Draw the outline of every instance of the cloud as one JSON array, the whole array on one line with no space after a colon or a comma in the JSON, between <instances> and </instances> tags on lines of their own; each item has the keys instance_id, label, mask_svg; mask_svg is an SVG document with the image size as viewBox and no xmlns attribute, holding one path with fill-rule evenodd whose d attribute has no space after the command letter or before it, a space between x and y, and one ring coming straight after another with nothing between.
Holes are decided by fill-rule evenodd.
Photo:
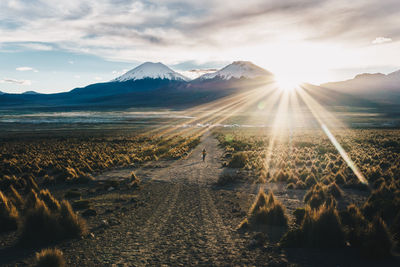
<instances>
[{"instance_id":1,"label":"cloud","mask_svg":"<svg viewBox=\"0 0 400 267\"><path fill-rule=\"evenodd\" d=\"M120 76L124 74L130 70L128 69L123 69L119 71L117 70L115 70L111 72L114 76Z\"/></svg>"},{"instance_id":2,"label":"cloud","mask_svg":"<svg viewBox=\"0 0 400 267\"><path fill-rule=\"evenodd\" d=\"M39 71L31 67L24 66L22 67L17 67L16 70L19 71L30 71L37 72Z\"/></svg>"},{"instance_id":3,"label":"cloud","mask_svg":"<svg viewBox=\"0 0 400 267\"><path fill-rule=\"evenodd\" d=\"M53 50L53 46L49 45L50 44L36 43L31 43L27 42L29 43L18 43L18 46L26 48L32 50L45 51L49 51Z\"/></svg>"},{"instance_id":4,"label":"cloud","mask_svg":"<svg viewBox=\"0 0 400 267\"><path fill-rule=\"evenodd\" d=\"M33 83L29 80L20 80L8 78L5 78L1 80L0 79L0 83L10 83L22 85L29 86Z\"/></svg>"},{"instance_id":5,"label":"cloud","mask_svg":"<svg viewBox=\"0 0 400 267\"><path fill-rule=\"evenodd\" d=\"M385 43L392 42L392 39L391 38L383 37L379 37L375 38L372 42L372 44L381 44Z\"/></svg>"},{"instance_id":6,"label":"cloud","mask_svg":"<svg viewBox=\"0 0 400 267\"><path fill-rule=\"evenodd\" d=\"M94 54L112 60L131 61L162 61L168 64L174 64L190 60L216 61L229 60L239 54L245 58L256 57L254 47L258 46L267 49L274 45L282 48L281 44L305 42L318 43L332 43L339 46L361 46L370 41L366 36L391 36L394 40L400 36L400 0L386 0L384 5L381 0L354 0L350 2L346 0L245 0L241 1L189 0L136 0L66 1L38 0L34 1L16 0L0 1L0 17L5 21L13 22L12 27L7 24L0 28L1 42L20 44L28 49L41 50L53 50L60 49L80 53Z\"/></svg>"},{"instance_id":7,"label":"cloud","mask_svg":"<svg viewBox=\"0 0 400 267\"><path fill-rule=\"evenodd\" d=\"M178 72L183 75L189 78L194 79L195 79L201 76L202 75L209 73L215 72L219 69L192 69L194 70L182 71L177 70L177 72Z\"/></svg>"}]
</instances>

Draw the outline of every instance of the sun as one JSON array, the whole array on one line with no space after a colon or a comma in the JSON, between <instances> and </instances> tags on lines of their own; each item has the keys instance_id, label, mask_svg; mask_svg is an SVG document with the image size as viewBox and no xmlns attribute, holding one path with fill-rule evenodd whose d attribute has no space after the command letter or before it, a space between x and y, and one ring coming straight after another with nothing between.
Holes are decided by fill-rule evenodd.
<instances>
[{"instance_id":1,"label":"sun","mask_svg":"<svg viewBox=\"0 0 400 267\"><path fill-rule=\"evenodd\" d=\"M289 75L275 75L275 82L277 86L280 90L289 92L294 91L303 83L299 78Z\"/></svg>"}]
</instances>

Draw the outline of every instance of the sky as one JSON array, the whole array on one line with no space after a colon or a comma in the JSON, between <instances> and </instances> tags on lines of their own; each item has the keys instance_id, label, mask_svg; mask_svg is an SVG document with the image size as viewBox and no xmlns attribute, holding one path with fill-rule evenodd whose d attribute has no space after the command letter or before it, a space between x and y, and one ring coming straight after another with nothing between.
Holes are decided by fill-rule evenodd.
<instances>
[{"instance_id":1,"label":"sky","mask_svg":"<svg viewBox=\"0 0 400 267\"><path fill-rule=\"evenodd\" d=\"M282 79L287 79L318 84L324 82L349 79L359 73L372 72L388 73L400 69L400 0L237 0L227 1L205 0L137 0L74 0L64 1L42 0L0 0L0 92L20 93L31 90L44 93L67 91L93 83L108 81L146 61L161 62L176 70L193 75L198 70L220 68L236 60L248 60L272 72Z\"/></svg>"}]
</instances>

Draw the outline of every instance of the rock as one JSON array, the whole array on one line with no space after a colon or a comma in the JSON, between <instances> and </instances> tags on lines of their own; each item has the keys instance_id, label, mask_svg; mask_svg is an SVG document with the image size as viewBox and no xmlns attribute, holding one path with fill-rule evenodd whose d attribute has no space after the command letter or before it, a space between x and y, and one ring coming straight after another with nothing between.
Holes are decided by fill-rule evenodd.
<instances>
[{"instance_id":1,"label":"rock","mask_svg":"<svg viewBox=\"0 0 400 267\"><path fill-rule=\"evenodd\" d=\"M99 228L108 228L110 225L108 221L106 220L102 220L99 226Z\"/></svg>"},{"instance_id":2,"label":"rock","mask_svg":"<svg viewBox=\"0 0 400 267\"><path fill-rule=\"evenodd\" d=\"M97 216L97 214L96 210L92 209L89 209L85 210L82 214L82 216L86 217Z\"/></svg>"},{"instance_id":3,"label":"rock","mask_svg":"<svg viewBox=\"0 0 400 267\"><path fill-rule=\"evenodd\" d=\"M115 190L115 188L111 186L111 187L108 188L107 191L111 191Z\"/></svg>"}]
</instances>

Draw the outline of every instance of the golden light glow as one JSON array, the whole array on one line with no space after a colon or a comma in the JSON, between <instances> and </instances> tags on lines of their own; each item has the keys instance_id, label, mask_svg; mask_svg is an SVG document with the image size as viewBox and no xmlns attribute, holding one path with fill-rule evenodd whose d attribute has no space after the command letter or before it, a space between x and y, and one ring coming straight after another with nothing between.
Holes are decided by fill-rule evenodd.
<instances>
[{"instance_id":1,"label":"golden light glow","mask_svg":"<svg viewBox=\"0 0 400 267\"><path fill-rule=\"evenodd\" d=\"M274 148L279 144L281 138L286 132L292 134L294 128L301 128L307 125L314 127L312 121L315 120L324 133L346 163L360 181L362 183L369 184L360 170L337 140L334 134L330 129L338 128L347 130L344 124L330 112L323 107L314 97L315 92L311 94L306 84L302 84L300 79L297 79L292 76L287 76L279 75L274 82L256 86L249 88L244 88L237 93L191 109L186 110L184 114L192 118L183 122L180 120L167 125L155 128L152 132L156 135L173 138L177 134L183 136L187 134L198 136L208 133L210 128L232 123L230 119L239 116L242 124L259 124L264 125L262 131L270 130L270 139L265 151L264 162L265 170L269 169L270 162L273 157ZM262 122L258 123L261 117Z\"/></svg>"},{"instance_id":2,"label":"golden light glow","mask_svg":"<svg viewBox=\"0 0 400 267\"><path fill-rule=\"evenodd\" d=\"M300 79L293 76L287 75L275 75L275 83L280 90L289 92L294 91L302 84L302 81Z\"/></svg>"}]
</instances>

